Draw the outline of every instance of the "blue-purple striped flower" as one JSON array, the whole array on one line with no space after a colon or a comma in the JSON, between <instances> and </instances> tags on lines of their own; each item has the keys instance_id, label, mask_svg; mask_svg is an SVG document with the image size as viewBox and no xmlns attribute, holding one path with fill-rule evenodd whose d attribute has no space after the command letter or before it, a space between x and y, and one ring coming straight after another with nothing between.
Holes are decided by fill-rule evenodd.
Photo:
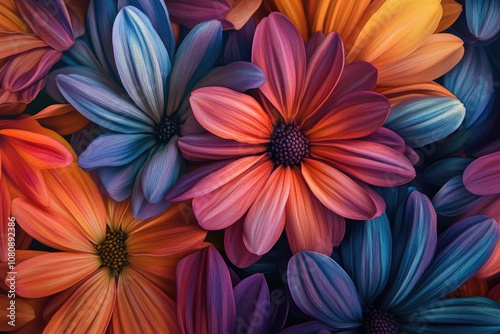
<instances>
[{"instance_id":1,"label":"blue-purple striped flower","mask_svg":"<svg viewBox=\"0 0 500 334\"><path fill-rule=\"evenodd\" d=\"M348 235L341 245L342 258L336 261L322 254L306 251L293 255L288 265L288 283L292 297L300 309L316 320L285 329L282 333L316 333L320 331L350 333L396 333L400 332L419 333L498 333L500 329L500 303L481 297L442 299L473 276L489 257L498 239L500 231L496 221L485 216L475 216L458 222L438 237L436 230L436 214L429 199L413 188L409 188L407 200L398 206L392 225L385 214L378 218L369 221L353 223Z\"/></svg>"},{"instance_id":2,"label":"blue-purple striped flower","mask_svg":"<svg viewBox=\"0 0 500 334\"><path fill-rule=\"evenodd\" d=\"M222 27L218 21L210 21L197 25L185 38L176 52L171 24L167 19L159 29L155 18L151 19L135 6L124 6L118 13L112 26L112 56L109 51L109 47L97 42L99 29L90 29L95 50L100 50L96 56L100 64L114 64L101 73L94 70L78 68L72 72L71 68L63 70L55 79L63 96L83 115L108 131L92 141L88 147L80 156L78 162L84 170L97 170L99 177L110 196L117 201L121 201L132 195L132 209L135 218L144 219L153 216L165 210L169 205L164 199L166 192L184 172L185 162L176 146L179 136L196 133L203 130L192 115L188 98L191 90L206 86L222 86L241 91L259 87L264 81L264 76L257 66L244 62L237 62L221 67L214 67L222 48ZM113 80L113 73L118 74L117 82ZM95 22L110 22L96 18ZM159 9L166 11L163 5Z\"/></svg>"}]
</instances>

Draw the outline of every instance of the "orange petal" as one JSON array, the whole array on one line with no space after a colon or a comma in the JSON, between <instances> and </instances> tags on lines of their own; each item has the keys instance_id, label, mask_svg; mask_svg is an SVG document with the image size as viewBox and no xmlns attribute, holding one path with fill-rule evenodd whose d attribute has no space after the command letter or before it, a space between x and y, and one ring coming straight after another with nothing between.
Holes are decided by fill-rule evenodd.
<instances>
[{"instance_id":1,"label":"orange petal","mask_svg":"<svg viewBox=\"0 0 500 334\"><path fill-rule=\"evenodd\" d=\"M370 62L377 68L403 58L418 48L436 29L442 14L442 8L439 0L424 0L420 1L408 0L386 0L374 13L368 9L364 13L370 18L362 18L360 22L365 24L357 27L361 30L353 40L345 41L348 45L352 43L352 47L346 58L347 63L357 60L364 60ZM375 6L381 2L374 2Z\"/></svg>"},{"instance_id":2,"label":"orange petal","mask_svg":"<svg viewBox=\"0 0 500 334\"><path fill-rule=\"evenodd\" d=\"M438 26L435 32L441 32L445 30L451 26L457 19L459 17L462 10L462 6L454 0L441 0L441 5L443 9L443 14Z\"/></svg>"},{"instance_id":3,"label":"orange petal","mask_svg":"<svg viewBox=\"0 0 500 334\"><path fill-rule=\"evenodd\" d=\"M0 2L0 32L17 32L32 33L31 29L27 26L18 10L14 0L5 0Z\"/></svg>"},{"instance_id":4,"label":"orange petal","mask_svg":"<svg viewBox=\"0 0 500 334\"><path fill-rule=\"evenodd\" d=\"M289 198L286 207L286 223L285 228L288 241L293 254L303 250L308 250L318 252L330 256L333 250L333 247L338 245L344 237L345 229L345 220L321 204L310 190L299 171L296 169L292 169L292 173Z\"/></svg>"},{"instance_id":5,"label":"orange petal","mask_svg":"<svg viewBox=\"0 0 500 334\"><path fill-rule=\"evenodd\" d=\"M23 297L34 298L49 296L64 290L72 286L98 269L100 265L99 257L93 254L62 252L45 254L40 255L16 265L16 288L18 293ZM7 276L6 283L7 285L9 276Z\"/></svg>"},{"instance_id":6,"label":"orange petal","mask_svg":"<svg viewBox=\"0 0 500 334\"><path fill-rule=\"evenodd\" d=\"M431 81L441 76L447 72L457 64L464 54L463 41L454 35L441 33L431 35L419 48L409 55L401 59L379 67L378 85L393 86L397 86Z\"/></svg>"},{"instance_id":7,"label":"orange petal","mask_svg":"<svg viewBox=\"0 0 500 334\"><path fill-rule=\"evenodd\" d=\"M80 130L91 122L73 108L75 107L68 104L56 104L46 107L45 109L31 117L31 118L39 121L41 125L51 129L62 135L68 135Z\"/></svg>"},{"instance_id":8,"label":"orange petal","mask_svg":"<svg viewBox=\"0 0 500 334\"><path fill-rule=\"evenodd\" d=\"M285 206L287 202L290 189L291 167L278 166L270 176L267 183L262 190L249 210L244 222L244 231L243 240L248 250L253 253L258 255L262 255L268 252L274 245L282 233L285 223Z\"/></svg>"},{"instance_id":9,"label":"orange petal","mask_svg":"<svg viewBox=\"0 0 500 334\"><path fill-rule=\"evenodd\" d=\"M441 85L434 82L427 82L425 83L420 83L401 86L393 87L377 87L377 91L385 96L389 101L392 107L402 102L416 97L435 96L440 96L456 98L451 92Z\"/></svg>"},{"instance_id":10,"label":"orange petal","mask_svg":"<svg viewBox=\"0 0 500 334\"><path fill-rule=\"evenodd\" d=\"M12 34L0 34L0 59L22 53L26 51L47 46L47 44L39 38L35 36L22 33L16 33Z\"/></svg>"},{"instance_id":11,"label":"orange petal","mask_svg":"<svg viewBox=\"0 0 500 334\"><path fill-rule=\"evenodd\" d=\"M118 280L116 295L116 307L112 319L112 324L113 332L118 333L171 333L175 334L180 333L176 315L176 310L174 301L139 273L131 269L128 269L122 272Z\"/></svg>"},{"instance_id":12,"label":"orange petal","mask_svg":"<svg viewBox=\"0 0 500 334\"><path fill-rule=\"evenodd\" d=\"M307 22L302 2L301 0L271 0L276 10L286 15L294 24L300 32L300 33L305 41L308 37L308 31Z\"/></svg>"},{"instance_id":13,"label":"orange petal","mask_svg":"<svg viewBox=\"0 0 500 334\"><path fill-rule=\"evenodd\" d=\"M317 31L321 31L326 34L333 31L337 32L344 38L350 35L356 26L362 15L370 3L370 0L361 0L357 1L347 0L339 0L335 1L316 1L317 3L316 8L308 8L308 16L312 16L314 18L311 22L311 34Z\"/></svg>"},{"instance_id":14,"label":"orange petal","mask_svg":"<svg viewBox=\"0 0 500 334\"><path fill-rule=\"evenodd\" d=\"M238 30L242 28L243 26L251 17L260 6L263 0L243 0L238 2L237 2L236 6L226 15L225 19L233 24L234 29Z\"/></svg>"},{"instance_id":15,"label":"orange petal","mask_svg":"<svg viewBox=\"0 0 500 334\"><path fill-rule=\"evenodd\" d=\"M222 87L207 87L198 89L192 92L190 99L191 106L194 114L199 123L209 131L214 134L222 138L235 140L242 143L257 144L265 143L269 142L273 129L270 118L255 99L248 95L234 91L230 89Z\"/></svg>"},{"instance_id":16,"label":"orange petal","mask_svg":"<svg viewBox=\"0 0 500 334\"><path fill-rule=\"evenodd\" d=\"M263 189L273 169L273 164L270 160L266 159L253 166L242 175L237 177L215 190L205 195L193 199L193 208L199 223L203 227L209 230L216 230L225 228L240 219L243 215L254 202Z\"/></svg>"},{"instance_id":17,"label":"orange petal","mask_svg":"<svg viewBox=\"0 0 500 334\"><path fill-rule=\"evenodd\" d=\"M53 316L44 330L44 333L105 333L111 318L115 306L116 294L116 284L114 279L110 275L107 269L101 269L80 286Z\"/></svg>"},{"instance_id":18,"label":"orange petal","mask_svg":"<svg viewBox=\"0 0 500 334\"><path fill-rule=\"evenodd\" d=\"M366 220L375 218L381 214L379 201L383 201L380 197L376 197L371 193L368 192L346 175L332 167L318 161L306 158L302 163L302 173L304 178L312 192L323 205L343 217L360 220Z\"/></svg>"},{"instance_id":19,"label":"orange petal","mask_svg":"<svg viewBox=\"0 0 500 334\"><path fill-rule=\"evenodd\" d=\"M13 299L9 298L7 295L0 295L0 316L2 320L0 323L0 331L5 332L10 332L14 329L18 329L23 326L27 323L35 318L35 311L29 303L24 300L19 298ZM14 307L15 327L8 324L10 320L9 316L11 311L7 309L12 306L11 301L15 301Z\"/></svg>"},{"instance_id":20,"label":"orange petal","mask_svg":"<svg viewBox=\"0 0 500 334\"><path fill-rule=\"evenodd\" d=\"M50 185L50 208L69 221L73 222L83 236L95 243L102 241L105 235L106 225L106 213L101 193L91 176L85 172L75 163L63 169L56 169L43 172L46 183Z\"/></svg>"},{"instance_id":21,"label":"orange petal","mask_svg":"<svg viewBox=\"0 0 500 334\"><path fill-rule=\"evenodd\" d=\"M7 129L3 130L0 130L0 135L3 135L17 151L22 158L29 164L41 169L60 168L68 166L73 160L72 154L68 151L66 147L56 140L47 136L29 131L14 129Z\"/></svg>"},{"instance_id":22,"label":"orange petal","mask_svg":"<svg viewBox=\"0 0 500 334\"><path fill-rule=\"evenodd\" d=\"M177 263L188 254L182 253L167 257L159 256L135 255L131 254L128 259L129 263L128 266L132 269L140 273L151 282L172 298L175 298L176 294L176 284L175 279Z\"/></svg>"}]
</instances>

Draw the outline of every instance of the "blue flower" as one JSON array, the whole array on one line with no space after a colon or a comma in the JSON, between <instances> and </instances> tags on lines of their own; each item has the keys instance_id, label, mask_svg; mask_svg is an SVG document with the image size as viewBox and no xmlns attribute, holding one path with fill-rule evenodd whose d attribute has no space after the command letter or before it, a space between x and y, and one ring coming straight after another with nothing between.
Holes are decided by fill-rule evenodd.
<instances>
[{"instance_id":1,"label":"blue flower","mask_svg":"<svg viewBox=\"0 0 500 334\"><path fill-rule=\"evenodd\" d=\"M97 21L98 27L89 29L97 65L88 67L75 66L64 69L56 78L57 85L63 96L84 116L108 131L96 138L80 156L78 162L84 170L97 170L100 179L110 196L117 201L121 201L132 195L132 212L137 219L146 219L166 210L170 204L164 200L165 193L185 171L185 162L177 146L178 136L203 131L192 114L188 98L192 90L206 86L222 86L242 91L258 87L264 82L264 75L257 66L244 62L235 62L223 67L213 68L222 49L222 27L218 21L211 21L200 24L191 31L175 51L172 28L168 20L160 20L169 14L162 5L146 7L145 13L134 6L126 6L120 9L113 22L111 44L101 32L110 25L116 7L112 1L107 1L109 10L97 11L91 6L91 12L95 14L89 22ZM127 1L142 8L143 1ZM104 70L98 71L99 66Z\"/></svg>"},{"instance_id":2,"label":"blue flower","mask_svg":"<svg viewBox=\"0 0 500 334\"><path fill-rule=\"evenodd\" d=\"M458 222L438 237L436 230L436 214L429 199L413 188L409 188L407 198L398 208L392 225L385 214L373 220L353 223L348 235L341 245L342 260L336 261L322 254L306 251L295 254L288 263L288 283L293 299L300 309L316 320L286 329L281 333L316 333L322 330L330 332L396 333L403 331L413 333L498 333L500 329L500 303L481 297L442 299L474 275L490 256L500 235L500 230L496 221L485 216L476 216Z\"/></svg>"}]
</instances>

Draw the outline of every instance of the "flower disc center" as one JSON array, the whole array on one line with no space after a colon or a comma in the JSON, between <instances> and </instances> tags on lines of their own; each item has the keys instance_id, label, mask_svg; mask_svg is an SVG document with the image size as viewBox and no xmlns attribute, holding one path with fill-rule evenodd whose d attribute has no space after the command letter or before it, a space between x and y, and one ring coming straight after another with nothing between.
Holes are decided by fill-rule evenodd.
<instances>
[{"instance_id":1,"label":"flower disc center","mask_svg":"<svg viewBox=\"0 0 500 334\"><path fill-rule=\"evenodd\" d=\"M363 319L362 332L366 334L385 334L400 333L396 322L393 316L383 310L376 308L370 308L364 315Z\"/></svg>"},{"instance_id":2,"label":"flower disc center","mask_svg":"<svg viewBox=\"0 0 500 334\"><path fill-rule=\"evenodd\" d=\"M276 165L294 166L299 164L303 158L309 156L309 142L305 134L301 132L300 126L295 123L289 124L282 123L274 128L274 132L271 136L268 152L269 155Z\"/></svg>"},{"instance_id":3,"label":"flower disc center","mask_svg":"<svg viewBox=\"0 0 500 334\"><path fill-rule=\"evenodd\" d=\"M174 117L169 117L164 115L159 123L154 126L153 133L154 136L157 141L165 143L168 143L171 138L175 135L179 134L180 128L180 123L178 119Z\"/></svg>"},{"instance_id":4,"label":"flower disc center","mask_svg":"<svg viewBox=\"0 0 500 334\"><path fill-rule=\"evenodd\" d=\"M94 246L98 252L102 262L102 265L106 266L113 274L118 275L128 263L127 258L126 244L127 234L120 229L116 231L112 231L109 227L107 227L106 238L101 244Z\"/></svg>"}]
</instances>

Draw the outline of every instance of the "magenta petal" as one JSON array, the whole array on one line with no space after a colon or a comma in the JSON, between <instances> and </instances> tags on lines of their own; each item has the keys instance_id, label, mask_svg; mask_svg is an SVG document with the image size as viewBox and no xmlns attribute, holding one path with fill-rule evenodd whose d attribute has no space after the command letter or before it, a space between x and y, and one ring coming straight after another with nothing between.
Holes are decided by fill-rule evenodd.
<instances>
[{"instance_id":1,"label":"magenta petal","mask_svg":"<svg viewBox=\"0 0 500 334\"><path fill-rule=\"evenodd\" d=\"M54 49L58 51L63 51L69 49L74 42L74 36L70 17L65 4L63 0L43 1L18 0L16 3L21 14L34 32L42 39Z\"/></svg>"},{"instance_id":2,"label":"magenta petal","mask_svg":"<svg viewBox=\"0 0 500 334\"><path fill-rule=\"evenodd\" d=\"M177 268L177 300L178 320L182 333L235 333L236 307L229 271L222 257L212 245L206 248L186 257L179 262Z\"/></svg>"},{"instance_id":3,"label":"magenta petal","mask_svg":"<svg viewBox=\"0 0 500 334\"><path fill-rule=\"evenodd\" d=\"M252 62L260 67L266 76L267 80L260 88L260 90L278 110L287 122L292 121L297 112L306 73L306 58L304 42L299 32L292 22L284 15L280 13L271 13L268 17L263 19L256 28L252 50Z\"/></svg>"},{"instance_id":4,"label":"magenta petal","mask_svg":"<svg viewBox=\"0 0 500 334\"><path fill-rule=\"evenodd\" d=\"M200 23L214 19L222 19L232 8L228 1L224 0L200 0L196 1L188 0L165 0L168 10L173 21L181 24L189 28L192 28Z\"/></svg>"},{"instance_id":5,"label":"magenta petal","mask_svg":"<svg viewBox=\"0 0 500 334\"><path fill-rule=\"evenodd\" d=\"M500 152L496 152L479 158L472 162L465 170L463 176L463 182L466 189L470 192L476 195L488 195L500 193Z\"/></svg>"},{"instance_id":6,"label":"magenta petal","mask_svg":"<svg viewBox=\"0 0 500 334\"><path fill-rule=\"evenodd\" d=\"M389 147L401 153L405 153L407 149L404 139L400 137L396 132L384 127L382 127L374 133L363 138L362 139L367 141L372 142L378 143Z\"/></svg>"},{"instance_id":7,"label":"magenta petal","mask_svg":"<svg viewBox=\"0 0 500 334\"><path fill-rule=\"evenodd\" d=\"M245 333L266 333L271 315L271 305L269 289L263 274L259 273L260 274L255 274L241 281L234 289L234 296L236 303L237 325L236 332L238 333L245 328Z\"/></svg>"},{"instance_id":8,"label":"magenta petal","mask_svg":"<svg viewBox=\"0 0 500 334\"><path fill-rule=\"evenodd\" d=\"M199 135L192 135L179 138L179 147L184 157L189 160L194 161L219 160L259 154L265 152L267 148L265 144L250 144L242 143L232 140L225 139L209 134L201 134Z\"/></svg>"},{"instance_id":9,"label":"magenta petal","mask_svg":"<svg viewBox=\"0 0 500 334\"><path fill-rule=\"evenodd\" d=\"M248 251L243 242L243 223L245 216L244 216L235 223L225 229L224 236L224 249L230 261L235 265L240 268L245 268L250 266L258 261L262 257Z\"/></svg>"},{"instance_id":10,"label":"magenta petal","mask_svg":"<svg viewBox=\"0 0 500 334\"><path fill-rule=\"evenodd\" d=\"M344 65L344 51L342 41L340 37L337 33L330 33L319 43L308 61L304 90L299 110L301 110L301 116L308 116L316 112L328 98L331 94L340 78Z\"/></svg>"}]
</instances>

